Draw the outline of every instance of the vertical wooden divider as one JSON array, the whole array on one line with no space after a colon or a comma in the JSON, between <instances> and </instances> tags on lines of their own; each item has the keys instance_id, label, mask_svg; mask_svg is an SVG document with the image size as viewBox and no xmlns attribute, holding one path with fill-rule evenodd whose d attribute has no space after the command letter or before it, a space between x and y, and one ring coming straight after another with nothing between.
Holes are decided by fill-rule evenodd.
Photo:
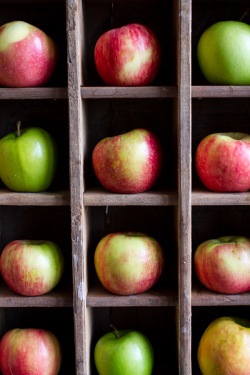
<instances>
[{"instance_id":1,"label":"vertical wooden divider","mask_svg":"<svg viewBox=\"0 0 250 375\"><path fill-rule=\"evenodd\" d=\"M71 226L72 248L73 289L73 297L75 340L75 352L76 374L81 375L86 374L87 363L86 359L87 355L86 322L86 287L85 278L86 228L85 214L83 204L84 178L83 170L84 156L84 116L80 89L82 81L82 57L83 53L82 32L82 4L81 0L66 0L67 16L68 59L68 87L69 109L69 120L70 168L70 184L71 206Z\"/></svg>"},{"instance_id":2,"label":"vertical wooden divider","mask_svg":"<svg viewBox=\"0 0 250 375\"><path fill-rule=\"evenodd\" d=\"M191 122L191 0L179 0L179 13L178 48L178 104L178 165L178 204L179 216L178 220L179 224L178 234L179 244L178 268L179 276L178 291L179 295L178 322L179 371L180 375L192 375L191 356L191 338L192 334L191 319L191 279L192 261L191 256L192 252L191 221Z\"/></svg>"}]
</instances>

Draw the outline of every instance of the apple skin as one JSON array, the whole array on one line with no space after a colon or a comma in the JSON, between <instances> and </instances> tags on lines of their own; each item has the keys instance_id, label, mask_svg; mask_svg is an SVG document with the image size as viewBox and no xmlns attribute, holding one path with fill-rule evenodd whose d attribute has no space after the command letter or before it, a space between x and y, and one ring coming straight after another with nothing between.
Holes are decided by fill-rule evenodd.
<instances>
[{"instance_id":1,"label":"apple skin","mask_svg":"<svg viewBox=\"0 0 250 375\"><path fill-rule=\"evenodd\" d=\"M206 241L199 245L194 254L194 265L196 273L201 283L209 289L219 293L232 294L245 292L250 290L250 239L246 237L227 236Z\"/></svg>"},{"instance_id":2,"label":"apple skin","mask_svg":"<svg viewBox=\"0 0 250 375\"><path fill-rule=\"evenodd\" d=\"M195 158L196 170L203 184L209 189L213 191L219 191L223 192L230 191L246 191L250 189L250 135L243 133L231 132L233 133L217 133L209 135L202 140L197 148Z\"/></svg>"},{"instance_id":3,"label":"apple skin","mask_svg":"<svg viewBox=\"0 0 250 375\"><path fill-rule=\"evenodd\" d=\"M95 147L92 156L92 163L96 176L100 182L107 190L118 193L141 193L151 188L159 177L162 167L163 160L162 149L159 139L151 131L144 129L135 129L130 132L112 137L103 138Z\"/></svg>"},{"instance_id":4,"label":"apple skin","mask_svg":"<svg viewBox=\"0 0 250 375\"><path fill-rule=\"evenodd\" d=\"M205 331L200 341L197 355L200 368L202 375L243 375L250 374L250 321L243 319L231 317L220 317L212 322Z\"/></svg>"},{"instance_id":5,"label":"apple skin","mask_svg":"<svg viewBox=\"0 0 250 375\"><path fill-rule=\"evenodd\" d=\"M113 332L108 333L101 337L95 346L94 355L94 359L97 370L100 375L151 375L153 369L154 357L153 349L151 343L145 335L135 330L119 330L118 333L119 337Z\"/></svg>"},{"instance_id":6,"label":"apple skin","mask_svg":"<svg viewBox=\"0 0 250 375\"><path fill-rule=\"evenodd\" d=\"M13 21L0 27L0 83L2 86L13 87L32 87L41 86L48 82L52 75L56 67L58 59L58 49L56 43L47 35L41 30L34 26L22 21Z\"/></svg>"},{"instance_id":7,"label":"apple skin","mask_svg":"<svg viewBox=\"0 0 250 375\"><path fill-rule=\"evenodd\" d=\"M158 39L151 29L141 24L134 23L122 27L110 30L101 35L96 44L94 54L95 65L100 76L106 84L117 86L140 86L152 84L159 70L161 61L161 48Z\"/></svg>"},{"instance_id":8,"label":"apple skin","mask_svg":"<svg viewBox=\"0 0 250 375\"><path fill-rule=\"evenodd\" d=\"M21 240L17 240L11 242L5 246L0 258L0 269L3 279L9 287L11 289L17 293L28 296L35 296L47 293L55 287L61 279L64 267L64 258L61 250L58 245L51 241Z\"/></svg>"},{"instance_id":9,"label":"apple skin","mask_svg":"<svg viewBox=\"0 0 250 375\"><path fill-rule=\"evenodd\" d=\"M208 81L213 84L238 85L250 85L250 67L249 63L250 57L250 26L242 22L234 21L223 21L214 24L207 29L202 35L198 44L197 51L198 61L202 72Z\"/></svg>"},{"instance_id":10,"label":"apple skin","mask_svg":"<svg viewBox=\"0 0 250 375\"><path fill-rule=\"evenodd\" d=\"M160 277L164 266L164 253L159 243L153 238L143 233L129 232L115 232L107 235L101 239L96 248L94 256L94 262L97 275L100 281L105 288L112 293L120 295L129 295L142 293L153 287Z\"/></svg>"},{"instance_id":11,"label":"apple skin","mask_svg":"<svg viewBox=\"0 0 250 375\"><path fill-rule=\"evenodd\" d=\"M0 368L3 375L23 375L27 374L32 375L57 375L60 369L62 356L60 344L55 335L51 332L46 330L25 328L26 329L20 329L16 328L9 331L2 338L0 345Z\"/></svg>"},{"instance_id":12,"label":"apple skin","mask_svg":"<svg viewBox=\"0 0 250 375\"><path fill-rule=\"evenodd\" d=\"M22 192L40 192L46 190L51 184L55 175L57 164L57 146L52 136L44 129L35 127L31 128L26 128L21 130L21 134L19 137L16 132L8 134L0 140L0 176L3 182L10 190Z\"/></svg>"}]
</instances>

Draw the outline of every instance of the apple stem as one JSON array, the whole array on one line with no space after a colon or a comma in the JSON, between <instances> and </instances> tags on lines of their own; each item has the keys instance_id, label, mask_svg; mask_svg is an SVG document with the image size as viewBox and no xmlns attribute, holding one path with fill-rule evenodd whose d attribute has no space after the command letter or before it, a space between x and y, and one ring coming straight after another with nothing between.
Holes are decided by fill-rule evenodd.
<instances>
[{"instance_id":1,"label":"apple stem","mask_svg":"<svg viewBox=\"0 0 250 375\"><path fill-rule=\"evenodd\" d=\"M113 324L110 324L110 327L113 328L116 338L119 338L120 336L117 329L116 328Z\"/></svg>"},{"instance_id":2,"label":"apple stem","mask_svg":"<svg viewBox=\"0 0 250 375\"><path fill-rule=\"evenodd\" d=\"M239 22L243 22L241 21L246 17L249 12L249 8L247 8L243 15L241 17L239 21Z\"/></svg>"},{"instance_id":3,"label":"apple stem","mask_svg":"<svg viewBox=\"0 0 250 375\"><path fill-rule=\"evenodd\" d=\"M21 125L21 121L18 121L17 124L17 136L18 138L21 134L20 129Z\"/></svg>"}]
</instances>

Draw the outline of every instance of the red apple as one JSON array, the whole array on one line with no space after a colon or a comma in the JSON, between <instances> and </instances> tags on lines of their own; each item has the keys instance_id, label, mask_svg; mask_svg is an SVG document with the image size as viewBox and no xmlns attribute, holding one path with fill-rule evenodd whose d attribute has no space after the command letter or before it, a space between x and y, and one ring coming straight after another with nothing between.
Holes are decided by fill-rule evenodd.
<instances>
[{"instance_id":1,"label":"red apple","mask_svg":"<svg viewBox=\"0 0 250 375\"><path fill-rule=\"evenodd\" d=\"M250 291L250 239L245 237L228 236L206 241L199 245L194 254L194 264L196 273L200 281L209 289L221 293L232 294Z\"/></svg>"},{"instance_id":2,"label":"red apple","mask_svg":"<svg viewBox=\"0 0 250 375\"><path fill-rule=\"evenodd\" d=\"M13 87L31 87L44 85L50 78L55 69L58 58L58 50L54 41L41 30L34 26L22 21L12 21L14 22L7 23L0 27L0 84L4 86Z\"/></svg>"},{"instance_id":3,"label":"red apple","mask_svg":"<svg viewBox=\"0 0 250 375\"><path fill-rule=\"evenodd\" d=\"M201 338L198 349L198 361L202 375L246 375L250 374L250 320L231 317L222 317L213 321L207 328Z\"/></svg>"},{"instance_id":4,"label":"red apple","mask_svg":"<svg viewBox=\"0 0 250 375\"><path fill-rule=\"evenodd\" d=\"M52 290L58 283L62 276L64 264L64 260L62 252L58 245L51 241L20 240L16 240L5 246L0 258L0 268L2 276L8 286L17 293L28 296L42 295Z\"/></svg>"},{"instance_id":5,"label":"red apple","mask_svg":"<svg viewBox=\"0 0 250 375\"><path fill-rule=\"evenodd\" d=\"M150 131L143 129L136 129L127 133L112 137L105 138L98 143L93 151L92 162L96 176L100 182L107 190L118 193L138 193L143 192L151 188L156 181L160 173L162 165L162 150L161 145L157 137Z\"/></svg>"},{"instance_id":6,"label":"red apple","mask_svg":"<svg viewBox=\"0 0 250 375\"><path fill-rule=\"evenodd\" d=\"M204 138L199 145L197 149L195 158L196 168L199 176L204 185L209 189L215 191L246 191L250 189L250 135L243 133L215 133Z\"/></svg>"},{"instance_id":7,"label":"red apple","mask_svg":"<svg viewBox=\"0 0 250 375\"><path fill-rule=\"evenodd\" d=\"M122 86L139 86L151 84L155 78L159 70L161 59L161 50L159 42L156 36L150 28L140 24L134 23L119 28L110 30L103 34L98 40L95 47L94 56L96 67L99 74L105 83L109 85Z\"/></svg>"},{"instance_id":8,"label":"red apple","mask_svg":"<svg viewBox=\"0 0 250 375\"><path fill-rule=\"evenodd\" d=\"M143 293L152 287L158 280L162 272L164 264L164 253L159 243L154 238L142 233L129 232L119 233L110 233L102 238L98 244L95 251L94 258L95 268L99 279L105 288L112 293L120 295L127 295Z\"/></svg>"},{"instance_id":9,"label":"red apple","mask_svg":"<svg viewBox=\"0 0 250 375\"><path fill-rule=\"evenodd\" d=\"M59 371L61 363L61 349L58 340L53 333L46 330L36 329L14 329L7 332L3 337L0 344L0 368L3 375L56 375Z\"/></svg>"}]
</instances>

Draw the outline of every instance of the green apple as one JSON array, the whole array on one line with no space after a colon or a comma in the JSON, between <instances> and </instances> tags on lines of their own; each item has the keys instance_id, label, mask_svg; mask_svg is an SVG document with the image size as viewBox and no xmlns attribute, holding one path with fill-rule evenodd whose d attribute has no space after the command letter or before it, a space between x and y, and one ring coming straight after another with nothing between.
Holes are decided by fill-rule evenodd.
<instances>
[{"instance_id":1,"label":"green apple","mask_svg":"<svg viewBox=\"0 0 250 375\"><path fill-rule=\"evenodd\" d=\"M145 335L135 330L121 330L117 331L114 327L115 331L106 334L100 338L95 347L94 356L95 364L99 375L150 375L153 369L154 357L153 349L151 343Z\"/></svg>"},{"instance_id":2,"label":"green apple","mask_svg":"<svg viewBox=\"0 0 250 375\"><path fill-rule=\"evenodd\" d=\"M223 21L214 24L207 29L202 35L199 41L197 49L197 54L200 67L202 72L208 81L213 84L238 85L250 85L250 26L245 23L237 21Z\"/></svg>"},{"instance_id":3,"label":"green apple","mask_svg":"<svg viewBox=\"0 0 250 375\"><path fill-rule=\"evenodd\" d=\"M19 125L17 132L11 133L0 140L0 176L4 184L13 191L36 192L44 191L49 187L53 180L55 173L57 161L57 148L54 140L50 134L45 130L37 127L27 128L20 130Z\"/></svg>"}]
</instances>

